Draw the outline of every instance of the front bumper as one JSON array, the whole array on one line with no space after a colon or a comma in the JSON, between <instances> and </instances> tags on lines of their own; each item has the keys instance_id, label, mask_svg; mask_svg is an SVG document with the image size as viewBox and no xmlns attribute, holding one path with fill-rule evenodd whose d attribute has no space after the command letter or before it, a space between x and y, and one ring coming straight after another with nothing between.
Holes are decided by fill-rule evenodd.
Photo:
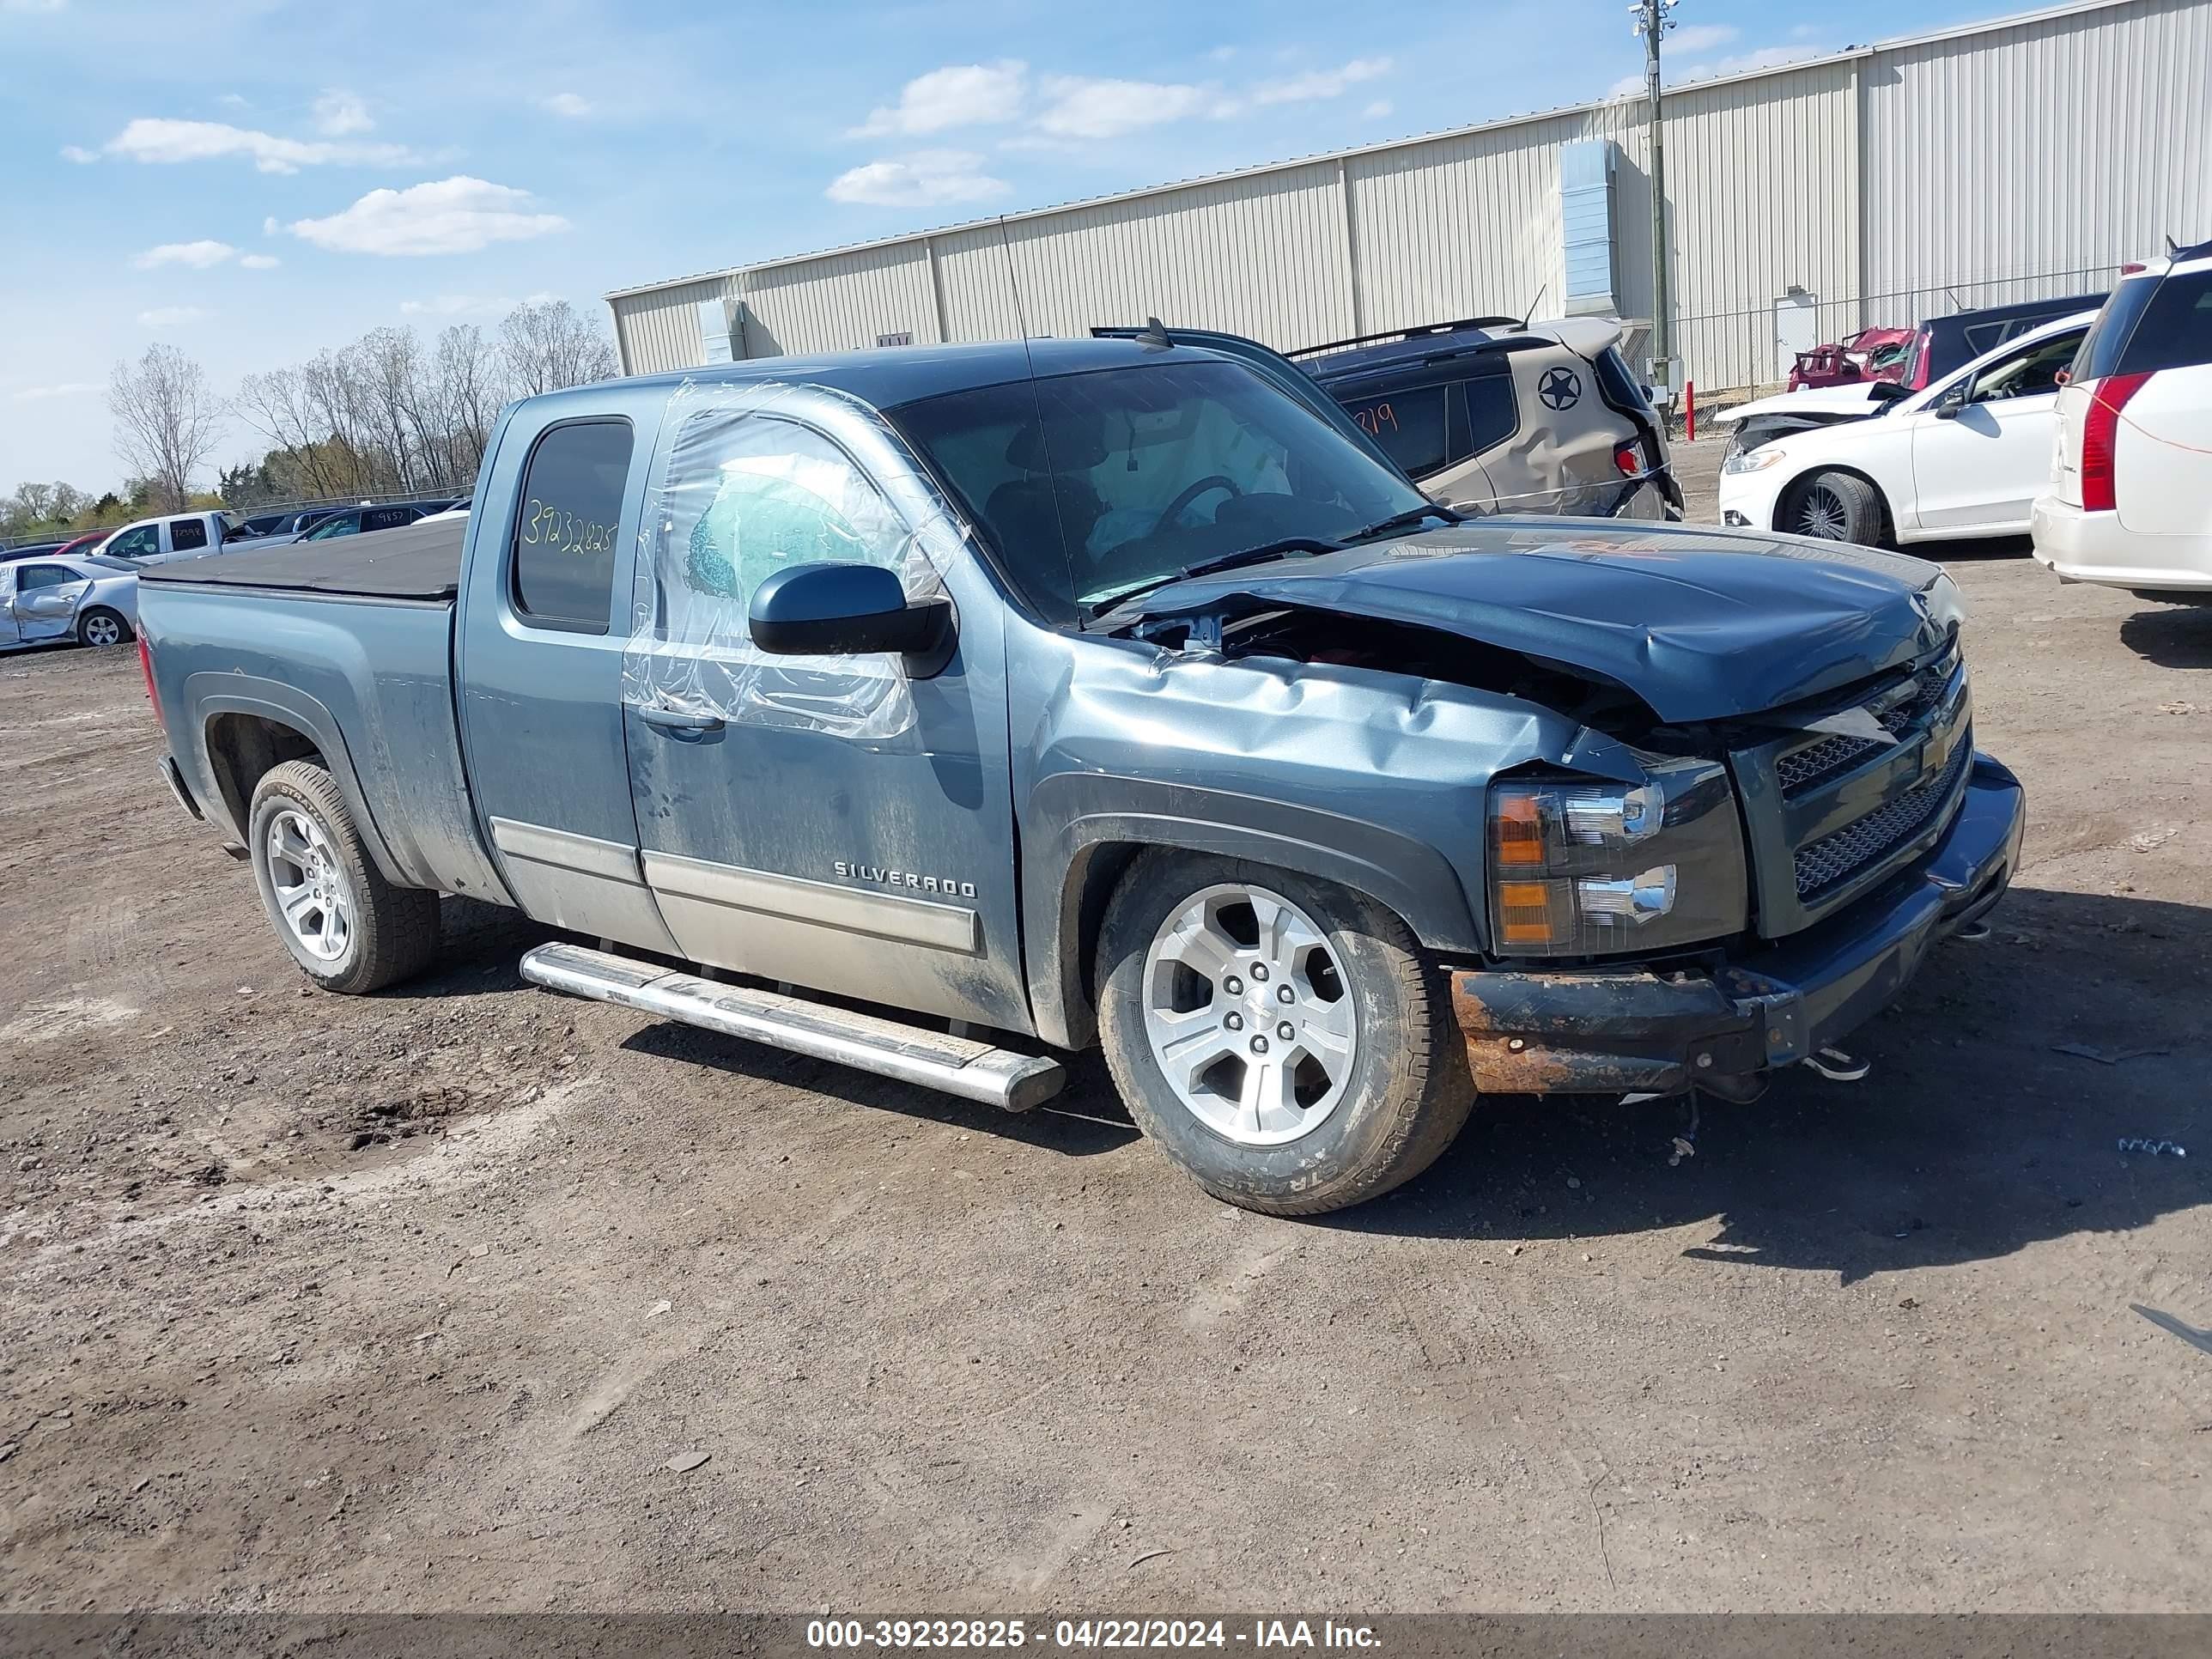
<instances>
[{"instance_id":1,"label":"front bumper","mask_svg":"<svg viewBox=\"0 0 2212 1659\"><path fill-rule=\"evenodd\" d=\"M1988 912L2002 896L2016 867L2025 823L2023 791L2015 777L1993 758L1977 754L1962 803L1942 841L1912 870L1815 928L1731 958L1717 969L1662 971L1634 968L1543 972L1462 969L1451 973L1452 1000L1478 1091L1504 1093L1677 1093L1694 1085L1731 1098L1754 1097L1773 1069L1801 1061L1842 1037L1896 998L1934 944Z\"/></svg>"},{"instance_id":2,"label":"front bumper","mask_svg":"<svg viewBox=\"0 0 2212 1659\"><path fill-rule=\"evenodd\" d=\"M1745 473L1721 473L1716 487L1716 506L1726 525L1765 530L1774 526L1776 505L1794 473L1787 463L1765 470Z\"/></svg>"}]
</instances>

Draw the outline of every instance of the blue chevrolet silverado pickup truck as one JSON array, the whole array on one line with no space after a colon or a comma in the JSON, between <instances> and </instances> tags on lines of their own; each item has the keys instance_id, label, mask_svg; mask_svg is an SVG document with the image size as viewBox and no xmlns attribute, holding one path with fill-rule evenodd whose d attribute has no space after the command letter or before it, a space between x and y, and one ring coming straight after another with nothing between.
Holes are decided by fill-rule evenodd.
<instances>
[{"instance_id":1,"label":"blue chevrolet silverado pickup truck","mask_svg":"<svg viewBox=\"0 0 2212 1659\"><path fill-rule=\"evenodd\" d=\"M148 571L141 637L176 795L248 857L276 934L313 982L347 994L397 984L435 958L441 893L513 906L572 935L525 957L529 981L1022 1110L1060 1086L1062 1053L1097 1045L1140 1127L1211 1193L1274 1213L1316 1213L1382 1193L1434 1160L1484 1092L1753 1095L1896 999L1929 950L1997 902L2017 861L2023 795L2010 773L1975 750L1958 597L1940 567L1868 549L1664 524L1462 518L1430 502L1310 379L1261 347L1152 327L1130 337L923 348L751 362L536 396L505 411L467 518L310 549L278 549Z\"/></svg>"}]
</instances>

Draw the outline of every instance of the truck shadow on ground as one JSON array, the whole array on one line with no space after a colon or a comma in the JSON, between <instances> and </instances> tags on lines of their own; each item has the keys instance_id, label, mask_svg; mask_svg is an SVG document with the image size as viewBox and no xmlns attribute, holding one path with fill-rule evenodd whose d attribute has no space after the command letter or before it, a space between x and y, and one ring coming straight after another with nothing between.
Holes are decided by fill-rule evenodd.
<instances>
[{"instance_id":1,"label":"truck shadow on ground","mask_svg":"<svg viewBox=\"0 0 2212 1659\"><path fill-rule=\"evenodd\" d=\"M2139 611L2122 620L2119 631L2122 641L2144 659L2160 667L2179 670L2212 670L2212 605L2160 606Z\"/></svg>"},{"instance_id":2,"label":"truck shadow on ground","mask_svg":"<svg viewBox=\"0 0 2212 1659\"><path fill-rule=\"evenodd\" d=\"M2147 900L2016 890L1996 915L1991 939L1940 946L1899 1006L1846 1042L1874 1066L1865 1082L1842 1085L1795 1068L1750 1106L1702 1100L1696 1113L1674 1100L1627 1106L1580 1100L1485 1100L1455 1146L1426 1176L1374 1203L1323 1218L1323 1224L1380 1234L1452 1238L1580 1239L1680 1228L1702 1233L1682 1254L1694 1258L1836 1273L1846 1284L1879 1273L2003 1256L2032 1243L2082 1232L2122 1232L2212 1200L2212 1115L2201 1079L2212 1050L2203 1017L2204 963L2212 959L2212 911ZM2179 1142L2191 1156L2122 1154L2117 1142L2133 1136ZM1678 1158L1674 1137L1689 1137L1694 1153ZM2070 1042L2103 1058L2057 1052Z\"/></svg>"}]
</instances>

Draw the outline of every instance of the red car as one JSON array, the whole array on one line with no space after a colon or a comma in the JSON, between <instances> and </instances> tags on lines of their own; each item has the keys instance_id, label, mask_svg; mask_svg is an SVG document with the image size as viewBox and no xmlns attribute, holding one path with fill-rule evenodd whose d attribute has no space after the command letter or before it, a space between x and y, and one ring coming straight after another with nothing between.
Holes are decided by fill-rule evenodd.
<instances>
[{"instance_id":1,"label":"red car","mask_svg":"<svg viewBox=\"0 0 2212 1659\"><path fill-rule=\"evenodd\" d=\"M1867 328L1847 337L1840 343L1817 346L1810 351L1798 354L1788 382L1788 390L1874 380L1895 380L1902 376L1915 331L1893 328Z\"/></svg>"}]
</instances>

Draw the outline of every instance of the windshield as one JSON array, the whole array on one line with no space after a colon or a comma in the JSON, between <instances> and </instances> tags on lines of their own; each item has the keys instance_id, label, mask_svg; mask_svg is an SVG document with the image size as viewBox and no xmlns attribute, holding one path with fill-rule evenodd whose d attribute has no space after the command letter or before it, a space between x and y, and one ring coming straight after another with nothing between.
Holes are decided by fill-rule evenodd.
<instances>
[{"instance_id":1,"label":"windshield","mask_svg":"<svg viewBox=\"0 0 2212 1659\"><path fill-rule=\"evenodd\" d=\"M1000 551L1007 576L1048 617L1070 620L1110 598L1198 564L1293 538L1336 540L1429 504L1402 477L1380 465L1309 409L1239 363L1188 358L986 387L924 400L888 411L889 416L956 492Z\"/></svg>"}]
</instances>

